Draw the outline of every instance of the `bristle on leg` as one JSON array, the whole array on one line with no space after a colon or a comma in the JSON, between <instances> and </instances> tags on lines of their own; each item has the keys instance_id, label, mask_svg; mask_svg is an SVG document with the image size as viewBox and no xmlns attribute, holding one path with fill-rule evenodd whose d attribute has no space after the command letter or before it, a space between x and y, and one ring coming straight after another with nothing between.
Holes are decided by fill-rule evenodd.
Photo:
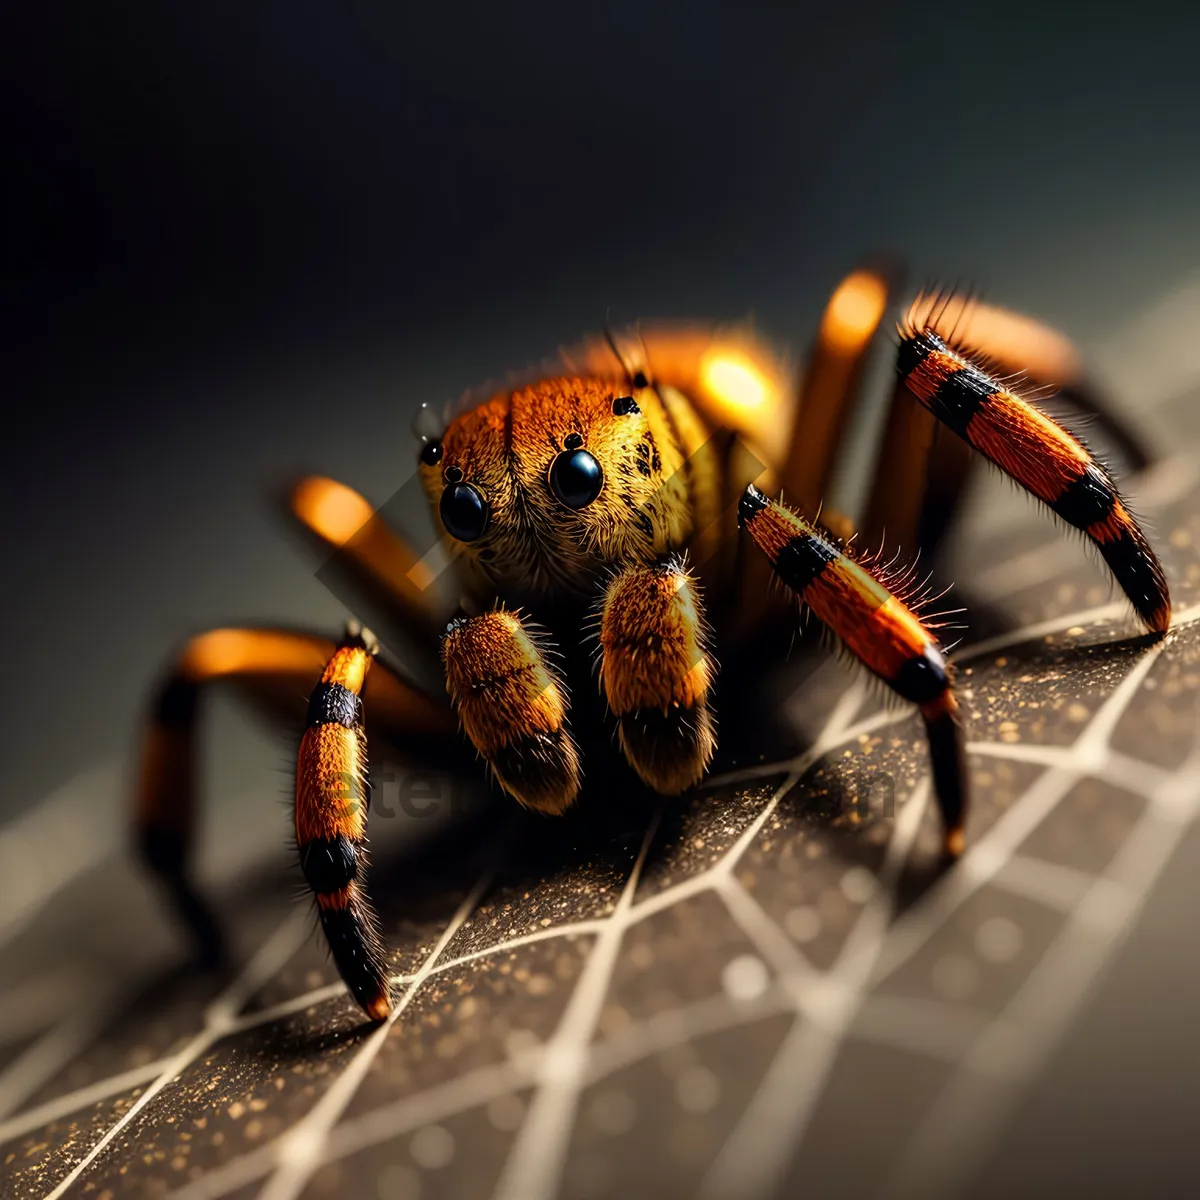
<instances>
[{"instance_id":1,"label":"bristle on leg","mask_svg":"<svg viewBox=\"0 0 1200 1200\"><path fill-rule=\"evenodd\" d=\"M708 699L716 668L706 650L707 633L698 588L684 561L671 559L657 565L629 567L613 577L605 591L600 612L600 683L610 710L617 719L618 738L623 754L645 784L660 794L679 794L700 781L716 749L716 734Z\"/></svg>"},{"instance_id":2,"label":"bristle on leg","mask_svg":"<svg viewBox=\"0 0 1200 1200\"><path fill-rule=\"evenodd\" d=\"M946 426L1093 542L1145 626L1161 635L1170 627L1171 607L1168 586L1160 562L1110 476L1085 445L1025 397L971 358L969 351L951 344L928 321L918 319L920 300L900 329L897 370L906 390Z\"/></svg>"},{"instance_id":3,"label":"bristle on leg","mask_svg":"<svg viewBox=\"0 0 1200 1200\"><path fill-rule=\"evenodd\" d=\"M308 721L298 753L295 804L295 828L302 872L315 897L322 928L338 971L360 1007L376 1022L387 1018L391 1010L385 947L366 890L366 830L369 800L368 766L361 694L375 651L374 640L365 632L353 626L330 660L310 699Z\"/></svg>"},{"instance_id":4,"label":"bristle on leg","mask_svg":"<svg viewBox=\"0 0 1200 1200\"><path fill-rule=\"evenodd\" d=\"M946 853L961 854L968 801L968 787L962 736L950 665L935 638L914 613L861 564L848 556L802 516L750 485L739 503L739 522L772 565L776 575L842 643L850 653L904 699L918 706L926 725L935 792L943 820Z\"/></svg>"}]
</instances>

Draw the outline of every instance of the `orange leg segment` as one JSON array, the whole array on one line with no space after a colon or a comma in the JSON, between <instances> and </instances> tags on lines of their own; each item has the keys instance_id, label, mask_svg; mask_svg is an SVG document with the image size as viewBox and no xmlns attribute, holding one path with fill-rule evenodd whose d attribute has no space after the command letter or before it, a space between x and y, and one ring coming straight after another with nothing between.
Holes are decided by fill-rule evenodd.
<instances>
[{"instance_id":1,"label":"orange leg segment","mask_svg":"<svg viewBox=\"0 0 1200 1200\"><path fill-rule=\"evenodd\" d=\"M366 891L366 830L369 805L369 775L361 693L377 647L368 635L352 630L332 654L310 699L307 724L297 758L294 816L296 839L305 880L315 895L320 922L338 970L359 1005L373 1020L384 1020L392 1010L385 952L376 916Z\"/></svg>"},{"instance_id":2,"label":"orange leg segment","mask_svg":"<svg viewBox=\"0 0 1200 1200\"><path fill-rule=\"evenodd\" d=\"M904 699L916 704L926 725L936 794L943 820L946 853L961 854L968 793L963 742L950 666L937 642L916 615L861 564L846 556L801 515L750 486L739 507L739 520L756 546L766 555L780 581L805 603L855 657Z\"/></svg>"},{"instance_id":3,"label":"orange leg segment","mask_svg":"<svg viewBox=\"0 0 1200 1200\"><path fill-rule=\"evenodd\" d=\"M1169 628L1171 609L1168 587L1159 560L1110 476L1081 441L946 338L915 309L903 327L896 368L905 388L937 419L1093 542L1146 627L1160 635Z\"/></svg>"},{"instance_id":4,"label":"orange leg segment","mask_svg":"<svg viewBox=\"0 0 1200 1200\"><path fill-rule=\"evenodd\" d=\"M671 560L658 566L630 567L615 576L606 589L601 608L601 683L611 712L617 717L619 742L627 760L646 784L662 794L677 794L701 779L715 750L716 740L707 698L715 668L705 649L706 629L695 581L682 562Z\"/></svg>"},{"instance_id":5,"label":"orange leg segment","mask_svg":"<svg viewBox=\"0 0 1200 1200\"><path fill-rule=\"evenodd\" d=\"M314 634L278 629L224 628L194 636L164 676L155 695L142 740L133 815L134 832L141 857L160 880L180 918L192 934L202 958L212 964L224 953L216 918L191 883L189 867L198 807L200 714L204 694L213 683L230 684L284 728L294 728L301 722L305 699L335 651L334 641ZM433 700L382 663L376 663L370 690L372 717L369 727L395 746L425 753L452 746L453 720L447 706Z\"/></svg>"}]
</instances>

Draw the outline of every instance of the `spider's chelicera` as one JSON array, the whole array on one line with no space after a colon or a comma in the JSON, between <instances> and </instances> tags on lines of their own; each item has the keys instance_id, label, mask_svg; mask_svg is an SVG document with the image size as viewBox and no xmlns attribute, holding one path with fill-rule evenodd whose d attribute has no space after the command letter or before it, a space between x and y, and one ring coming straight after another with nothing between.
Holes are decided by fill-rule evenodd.
<instances>
[{"instance_id":1,"label":"spider's chelicera","mask_svg":"<svg viewBox=\"0 0 1200 1200\"><path fill-rule=\"evenodd\" d=\"M883 528L909 557L931 544L964 480L964 456L932 433L937 423L993 463L1092 542L1145 625L1159 635L1170 626L1170 600L1160 563L1109 474L1082 443L1009 383L1011 371L1067 389L1128 445L1136 444L1078 379L1073 354L1058 335L1001 310L965 307L954 297L919 297L900 326L896 392L863 515L856 523L821 506L867 355L889 305L889 284L882 275L860 270L834 292L801 381L750 335L680 327L642 332L626 347L597 338L570 355L570 369L499 393L454 418L418 452L418 474L457 570L461 611L439 613L426 564L353 491L329 479L305 479L292 493L293 514L322 544L344 552L423 644L437 650L448 698L429 693L376 655L371 635L355 626L340 641L276 630L217 630L192 640L166 677L145 742L136 815L144 853L210 955L220 944L215 924L186 877L198 694L212 680L234 677L262 697L312 691L297 763L294 817L301 864L337 967L358 1003L375 1020L391 1012L386 953L366 890L367 734L422 754L466 736L502 789L526 807L557 815L577 800L582 756L567 722L571 690L590 681L560 674L553 651L569 644L590 612L597 626L597 676L625 761L648 789L669 796L702 780L718 745L712 703L714 638L732 646L772 609L764 571L813 613L851 654L921 714L948 856L962 851L969 785L953 670L907 574L849 548L855 523L873 538Z\"/></svg>"}]
</instances>

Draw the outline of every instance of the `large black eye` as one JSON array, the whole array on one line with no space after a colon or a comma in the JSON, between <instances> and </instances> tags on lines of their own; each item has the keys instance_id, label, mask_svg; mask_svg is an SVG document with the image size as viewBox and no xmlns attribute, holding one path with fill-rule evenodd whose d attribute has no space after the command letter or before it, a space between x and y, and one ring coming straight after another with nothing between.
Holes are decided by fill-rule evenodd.
<instances>
[{"instance_id":1,"label":"large black eye","mask_svg":"<svg viewBox=\"0 0 1200 1200\"><path fill-rule=\"evenodd\" d=\"M472 484L458 483L444 488L439 505L441 519L448 532L456 539L465 542L473 541L481 535L486 527L488 514L486 501L480 491Z\"/></svg>"},{"instance_id":2,"label":"large black eye","mask_svg":"<svg viewBox=\"0 0 1200 1200\"><path fill-rule=\"evenodd\" d=\"M554 460L549 471L549 483L556 497L569 508L580 509L592 503L602 491L604 482L603 470L597 460L586 450L576 449L562 452Z\"/></svg>"}]
</instances>

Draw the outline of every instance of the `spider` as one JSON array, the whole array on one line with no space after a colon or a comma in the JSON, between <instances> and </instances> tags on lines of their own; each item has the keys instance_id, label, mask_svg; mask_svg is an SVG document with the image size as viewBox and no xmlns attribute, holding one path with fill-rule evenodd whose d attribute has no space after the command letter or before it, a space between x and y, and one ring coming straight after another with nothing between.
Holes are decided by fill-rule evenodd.
<instances>
[{"instance_id":1,"label":"spider","mask_svg":"<svg viewBox=\"0 0 1200 1200\"><path fill-rule=\"evenodd\" d=\"M890 270L865 265L842 282L828 302L809 361L799 379L749 331L667 326L587 340L554 369L470 402L441 428L425 427L416 470L458 579L457 611L438 613L431 567L357 493L329 479L305 478L290 495L291 513L320 545L333 549L388 606L440 668L449 702L379 654L376 639L354 623L337 643L314 635L267 629L217 629L191 639L165 673L144 735L135 819L141 852L209 957L219 954L220 931L188 878L199 698L208 683L231 678L265 701L311 694L295 773L294 822L301 867L337 968L355 1000L373 1021L391 1013L386 953L367 890L368 734L404 752L427 755L465 735L501 789L530 810L561 814L581 791L581 755L567 719L572 687L591 686L559 666L556 646L576 654L590 613L598 683L624 760L654 793L678 795L704 778L718 741L712 705L714 628L731 648L763 619L774 591L799 599L849 653L922 715L948 859L962 852L969 786L951 664L906 575L855 549L855 525L820 504L842 448L867 356L899 284ZM1092 542L1147 629L1161 636L1170 624L1170 601L1160 563L1105 467L1037 403L1056 390L1101 421L1137 467L1146 455L1087 384L1066 339L1031 320L951 294L923 293L898 325L897 380L860 526L866 538L888 537L909 552L934 545L962 488L973 448Z\"/></svg>"}]
</instances>

